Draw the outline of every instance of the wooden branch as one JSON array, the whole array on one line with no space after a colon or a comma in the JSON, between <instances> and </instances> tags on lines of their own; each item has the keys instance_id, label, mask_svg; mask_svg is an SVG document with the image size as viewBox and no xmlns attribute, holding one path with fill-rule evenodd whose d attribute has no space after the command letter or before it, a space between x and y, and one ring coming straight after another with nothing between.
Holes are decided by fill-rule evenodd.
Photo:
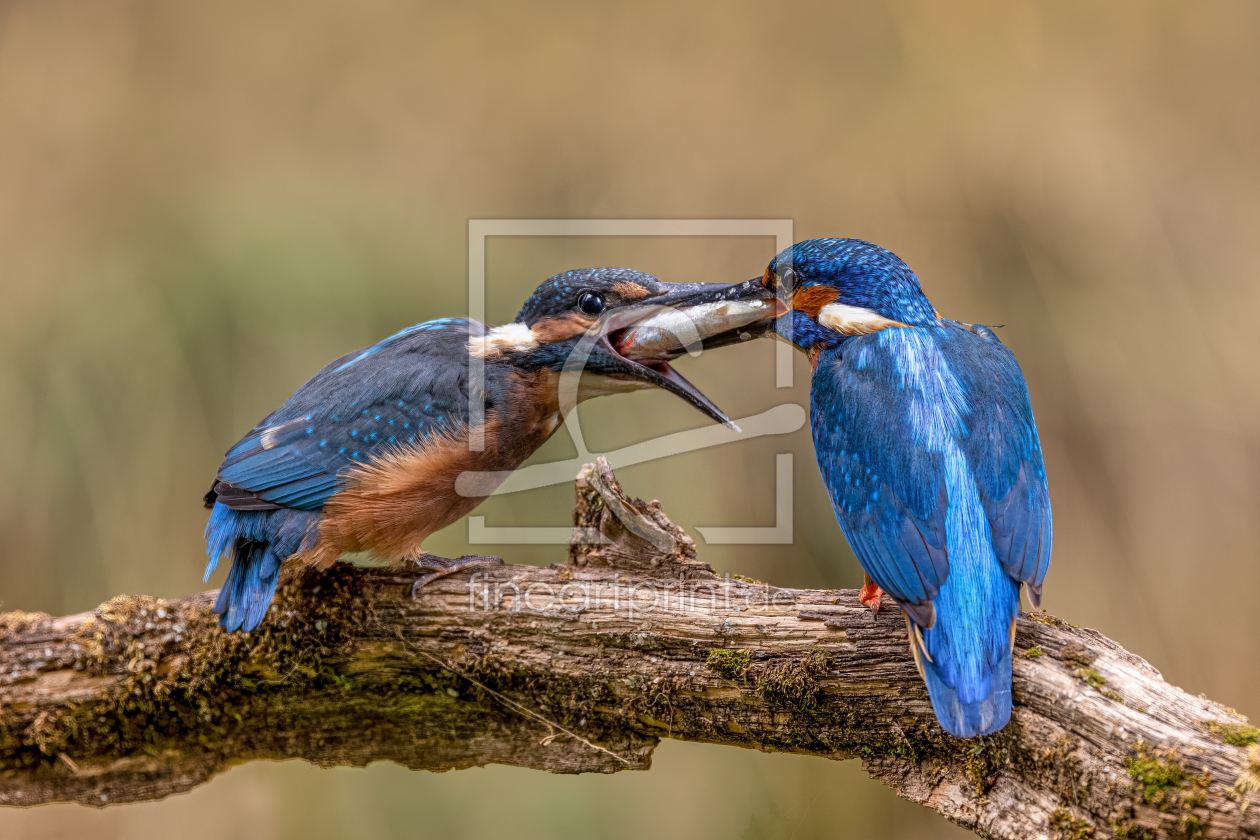
<instances>
[{"instance_id":1,"label":"wooden branch","mask_svg":"<svg viewBox=\"0 0 1260 840\"><path fill-rule=\"evenodd\" d=\"M443 770L499 763L570 773L646 769L658 738L668 737L863 761L866 771L908 797L985 836L1004 838L1260 838L1260 754L1255 730L1233 711L1168 685L1152 667L1099 634L1037 612L1018 621L1013 722L995 737L963 742L941 732L907 651L905 624L895 608L872 615L850 590L793 590L718 576L696 559L693 543L658 507L624 497L605 463L579 475L574 544L567 563L549 568L506 566L440 580L412 601L408 571L338 566L329 572L288 569L267 623L249 636L223 634L210 611L214 592L173 600L122 596L89 613L59 618L15 612L0 616L0 804L22 805L68 800L93 805L156 799L197 786L231 764L258 759L303 758L326 767L388 759L412 768Z\"/></svg>"}]
</instances>

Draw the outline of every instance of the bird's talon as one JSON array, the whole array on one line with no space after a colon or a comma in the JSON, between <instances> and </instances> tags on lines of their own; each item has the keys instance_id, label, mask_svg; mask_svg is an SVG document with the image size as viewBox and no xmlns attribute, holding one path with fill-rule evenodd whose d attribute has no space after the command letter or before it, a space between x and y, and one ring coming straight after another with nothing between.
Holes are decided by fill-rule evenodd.
<instances>
[{"instance_id":1,"label":"bird's talon","mask_svg":"<svg viewBox=\"0 0 1260 840\"><path fill-rule=\"evenodd\" d=\"M431 572L430 574L423 575L414 581L411 588L410 595L413 600L417 598L419 591L430 583L442 576Z\"/></svg>"},{"instance_id":2,"label":"bird's talon","mask_svg":"<svg viewBox=\"0 0 1260 840\"><path fill-rule=\"evenodd\" d=\"M877 614L880 610L883 591L871 580L868 577L866 584L859 590L858 597L859 601Z\"/></svg>"},{"instance_id":3,"label":"bird's talon","mask_svg":"<svg viewBox=\"0 0 1260 840\"><path fill-rule=\"evenodd\" d=\"M458 558L450 559L428 554L422 554L410 560L428 573L420 576L412 585L410 594L414 600L421 589L439 579L476 566L503 565L503 560L499 557L479 555L464 555Z\"/></svg>"}]
</instances>

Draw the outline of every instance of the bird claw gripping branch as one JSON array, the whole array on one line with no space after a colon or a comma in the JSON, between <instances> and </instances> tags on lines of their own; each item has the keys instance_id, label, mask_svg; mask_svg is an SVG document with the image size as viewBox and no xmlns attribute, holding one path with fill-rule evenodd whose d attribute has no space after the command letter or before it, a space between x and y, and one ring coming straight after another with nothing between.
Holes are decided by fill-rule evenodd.
<instances>
[{"instance_id":1,"label":"bird claw gripping branch","mask_svg":"<svg viewBox=\"0 0 1260 840\"><path fill-rule=\"evenodd\" d=\"M503 565L504 561L499 557L480 555L463 555L457 558L449 559L426 553L410 559L420 568L429 572L414 580L410 592L411 598L416 598L420 590L439 579L473 567Z\"/></svg>"}]
</instances>

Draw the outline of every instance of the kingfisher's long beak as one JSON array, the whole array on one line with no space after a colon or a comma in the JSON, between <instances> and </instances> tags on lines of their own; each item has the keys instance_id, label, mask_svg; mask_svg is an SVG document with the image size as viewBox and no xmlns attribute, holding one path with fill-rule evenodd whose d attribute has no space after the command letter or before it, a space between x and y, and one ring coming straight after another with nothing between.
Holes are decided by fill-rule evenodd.
<instances>
[{"instance_id":1,"label":"kingfisher's long beak","mask_svg":"<svg viewBox=\"0 0 1260 840\"><path fill-rule=\"evenodd\" d=\"M735 430L739 429L718 407L669 365L669 361L685 352L699 353L700 349L720 346L750 339L765 332L778 309L771 292L755 285L760 280L737 284L662 284L662 291L609 313L602 326L600 340L604 353L623 363L627 374L675 394L712 418Z\"/></svg>"}]
</instances>

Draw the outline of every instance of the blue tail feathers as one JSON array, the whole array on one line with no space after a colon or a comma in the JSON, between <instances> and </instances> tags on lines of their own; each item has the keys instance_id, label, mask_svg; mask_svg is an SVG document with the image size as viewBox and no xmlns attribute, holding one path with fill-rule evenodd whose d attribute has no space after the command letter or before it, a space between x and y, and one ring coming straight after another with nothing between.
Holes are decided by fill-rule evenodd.
<instances>
[{"instance_id":1,"label":"blue tail feathers","mask_svg":"<svg viewBox=\"0 0 1260 840\"><path fill-rule=\"evenodd\" d=\"M281 560L268 543L238 541L234 553L232 565L215 605L215 612L221 616L220 623L229 632L237 630L251 631L260 624L274 596L278 582Z\"/></svg>"},{"instance_id":2,"label":"blue tail feathers","mask_svg":"<svg viewBox=\"0 0 1260 840\"><path fill-rule=\"evenodd\" d=\"M926 659L922 660L923 671L933 709L943 728L955 737L966 738L988 735L1001 729L1009 722L1012 710L1012 654L1008 644L1003 654L981 681L969 682L955 688L950 686L943 677L942 669Z\"/></svg>"},{"instance_id":3,"label":"blue tail feathers","mask_svg":"<svg viewBox=\"0 0 1260 840\"><path fill-rule=\"evenodd\" d=\"M992 734L1008 724L1012 710L1012 672L1011 623L1019 612L1019 583L1007 576L995 566L986 576L988 586L975 586L965 575L951 576L935 600L936 622L932 628L923 632L925 646L931 658L921 657L921 665L934 711L943 728L956 737L968 738Z\"/></svg>"},{"instance_id":4,"label":"blue tail feathers","mask_svg":"<svg viewBox=\"0 0 1260 840\"><path fill-rule=\"evenodd\" d=\"M221 616L220 623L227 631L252 631L260 625L274 597L283 561L292 555L312 546L316 536L318 513L288 509L261 511L236 511L216 503L205 532L209 557L205 577L209 578L221 557L230 557L232 564L214 607L215 612Z\"/></svg>"}]
</instances>

